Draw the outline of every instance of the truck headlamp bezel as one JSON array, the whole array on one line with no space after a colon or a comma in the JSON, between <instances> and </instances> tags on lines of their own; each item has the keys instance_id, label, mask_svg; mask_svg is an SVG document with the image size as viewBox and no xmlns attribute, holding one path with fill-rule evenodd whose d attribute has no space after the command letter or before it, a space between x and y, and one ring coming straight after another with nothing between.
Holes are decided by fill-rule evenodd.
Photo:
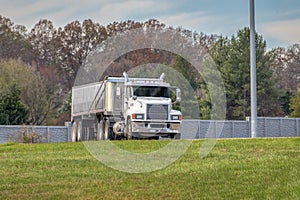
<instances>
[{"instance_id":1,"label":"truck headlamp bezel","mask_svg":"<svg viewBox=\"0 0 300 200\"><path fill-rule=\"evenodd\" d=\"M180 121L182 120L182 115L171 115L171 120L175 120Z\"/></svg>"},{"instance_id":2,"label":"truck headlamp bezel","mask_svg":"<svg viewBox=\"0 0 300 200\"><path fill-rule=\"evenodd\" d=\"M132 119L139 120L144 120L145 116L144 114L132 114Z\"/></svg>"}]
</instances>

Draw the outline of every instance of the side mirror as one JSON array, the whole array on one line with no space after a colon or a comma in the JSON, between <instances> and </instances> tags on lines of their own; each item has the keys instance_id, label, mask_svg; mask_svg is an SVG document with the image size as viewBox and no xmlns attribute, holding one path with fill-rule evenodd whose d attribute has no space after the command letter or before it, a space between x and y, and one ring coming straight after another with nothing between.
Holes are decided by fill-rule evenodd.
<instances>
[{"instance_id":1,"label":"side mirror","mask_svg":"<svg viewBox=\"0 0 300 200\"><path fill-rule=\"evenodd\" d=\"M176 102L180 102L181 100L181 95L180 97L181 93L181 90L178 88L176 88Z\"/></svg>"}]
</instances>

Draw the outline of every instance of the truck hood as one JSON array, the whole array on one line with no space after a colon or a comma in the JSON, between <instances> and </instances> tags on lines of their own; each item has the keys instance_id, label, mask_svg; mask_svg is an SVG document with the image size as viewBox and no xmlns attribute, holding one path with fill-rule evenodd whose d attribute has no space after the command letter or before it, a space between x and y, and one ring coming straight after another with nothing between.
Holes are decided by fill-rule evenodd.
<instances>
[{"instance_id":1,"label":"truck hood","mask_svg":"<svg viewBox=\"0 0 300 200\"><path fill-rule=\"evenodd\" d=\"M139 97L136 99L146 104L169 104L171 103L171 99L170 98L156 97Z\"/></svg>"}]
</instances>

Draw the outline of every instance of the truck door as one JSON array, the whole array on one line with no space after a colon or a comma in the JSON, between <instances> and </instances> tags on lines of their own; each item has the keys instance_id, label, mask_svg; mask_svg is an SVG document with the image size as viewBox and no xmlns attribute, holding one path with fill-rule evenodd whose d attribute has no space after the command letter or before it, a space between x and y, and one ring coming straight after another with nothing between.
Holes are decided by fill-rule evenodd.
<instances>
[{"instance_id":1,"label":"truck door","mask_svg":"<svg viewBox=\"0 0 300 200\"><path fill-rule=\"evenodd\" d=\"M114 91L114 95L113 99L114 97L113 103L114 101L114 114L119 115L122 111L123 103L122 99L123 100L124 89L124 85L122 84L116 83L115 86Z\"/></svg>"}]
</instances>

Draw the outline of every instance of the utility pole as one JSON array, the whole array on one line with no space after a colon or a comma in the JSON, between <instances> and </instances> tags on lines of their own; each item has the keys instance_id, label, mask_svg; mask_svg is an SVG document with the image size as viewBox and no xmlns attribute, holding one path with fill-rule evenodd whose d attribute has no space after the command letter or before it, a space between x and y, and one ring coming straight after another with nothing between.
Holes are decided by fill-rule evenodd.
<instances>
[{"instance_id":1,"label":"utility pole","mask_svg":"<svg viewBox=\"0 0 300 200\"><path fill-rule=\"evenodd\" d=\"M257 95L256 76L256 54L255 29L255 11L254 0L250 0L250 63L251 67L250 71L251 81L251 127L251 137L253 138L257 137Z\"/></svg>"}]
</instances>

